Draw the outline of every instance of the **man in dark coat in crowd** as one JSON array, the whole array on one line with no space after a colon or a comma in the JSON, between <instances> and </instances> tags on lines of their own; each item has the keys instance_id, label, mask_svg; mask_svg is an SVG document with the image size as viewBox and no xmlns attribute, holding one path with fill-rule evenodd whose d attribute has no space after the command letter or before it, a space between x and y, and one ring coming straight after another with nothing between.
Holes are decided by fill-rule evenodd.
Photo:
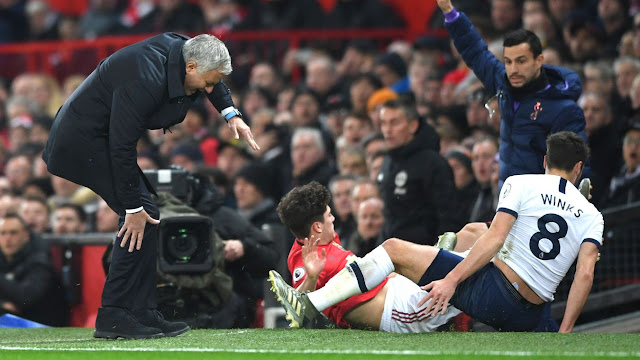
<instances>
[{"instance_id":1,"label":"man in dark coat in crowd","mask_svg":"<svg viewBox=\"0 0 640 360\"><path fill-rule=\"evenodd\" d=\"M40 243L40 239L30 232L25 222L19 215L9 214L0 220L0 314L9 313L43 324L53 326L67 326L69 319L69 310L62 285L53 268L49 258L47 249Z\"/></svg>"},{"instance_id":2,"label":"man in dark coat in crowd","mask_svg":"<svg viewBox=\"0 0 640 360\"><path fill-rule=\"evenodd\" d=\"M222 81L222 77L231 73L231 59L225 44L211 35L201 35L191 38L173 33L165 33L124 48L102 61L59 110L43 155L51 173L87 187L99 194L120 217L121 225L102 297L102 305L97 315L95 337L104 338L148 338L178 335L190 329L185 323L168 323L156 309L156 279L158 210L149 193L155 192L138 167L136 161L136 144L148 129L166 129L182 121L191 105L202 91L223 115L237 138L239 133L257 150L251 131L234 106L229 89Z\"/></svg>"},{"instance_id":3,"label":"man in dark coat in crowd","mask_svg":"<svg viewBox=\"0 0 640 360\"><path fill-rule=\"evenodd\" d=\"M434 245L437 235L449 231L457 231L463 226L465 221L456 201L456 190L452 172L448 163L439 153L439 138L431 126L419 120L414 106L395 100L390 100L384 104L380 112L382 133L390 149L384 160L377 179L384 204L384 214L385 222L382 229L382 239L394 237L420 244Z\"/></svg>"}]
</instances>

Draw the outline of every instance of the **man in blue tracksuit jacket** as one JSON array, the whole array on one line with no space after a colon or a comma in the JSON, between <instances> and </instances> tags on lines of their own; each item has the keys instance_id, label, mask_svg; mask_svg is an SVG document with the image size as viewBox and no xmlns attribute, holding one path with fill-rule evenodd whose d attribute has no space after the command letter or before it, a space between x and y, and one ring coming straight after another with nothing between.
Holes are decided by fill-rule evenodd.
<instances>
[{"instance_id":1,"label":"man in blue tracksuit jacket","mask_svg":"<svg viewBox=\"0 0 640 360\"><path fill-rule=\"evenodd\" d=\"M578 74L566 68L543 65L542 47L539 38L532 32L521 29L507 34L504 39L504 64L492 54L466 15L456 11L448 0L438 0L439 5L445 14L445 26L465 62L474 72L489 92L497 95L501 114L499 158L500 185L511 175L544 173L543 158L546 151L546 139L548 135L561 131L569 131L576 132L586 140L584 114L576 102L581 93L581 81ZM583 176L588 177L590 172L586 171Z\"/></svg>"},{"instance_id":2,"label":"man in blue tracksuit jacket","mask_svg":"<svg viewBox=\"0 0 640 360\"><path fill-rule=\"evenodd\" d=\"M486 44L465 14L457 12L453 7L451 0L437 0L438 5L445 15L445 27L453 39L456 48L465 62L482 82L486 89L497 96L501 113L499 163L500 187L509 176L523 174L544 174L543 158L546 152L546 140L548 135L561 131L573 131L586 140L584 114L576 102L581 93L581 81L577 73L565 68L543 65L542 47L539 38L532 32L522 29L516 30L505 35L504 40L504 63L495 57L487 48ZM558 325L550 316L550 302L544 308L544 316L536 331L558 331ZM581 176L588 178L590 171L586 166Z\"/></svg>"}]
</instances>

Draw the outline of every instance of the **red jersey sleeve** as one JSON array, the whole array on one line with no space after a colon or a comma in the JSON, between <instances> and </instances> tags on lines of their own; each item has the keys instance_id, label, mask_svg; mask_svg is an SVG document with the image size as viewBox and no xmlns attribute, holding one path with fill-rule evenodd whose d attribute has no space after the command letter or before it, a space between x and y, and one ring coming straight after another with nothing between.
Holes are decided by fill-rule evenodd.
<instances>
[{"instance_id":1,"label":"red jersey sleeve","mask_svg":"<svg viewBox=\"0 0 640 360\"><path fill-rule=\"evenodd\" d=\"M356 258L353 253L342 248L337 234L333 242L326 245L318 246L318 254L320 257L323 249L325 249L327 261L324 269L320 274L316 285L316 289L323 287L329 279L330 279L343 269L348 263ZM341 327L350 327L344 318L344 315L355 306L371 299L383 288L387 281L386 279L373 289L365 293L353 296L346 300L332 306L323 311L324 315ZM288 257L288 268L292 275L292 287L297 288L306 276L306 272L302 258L302 242L296 238Z\"/></svg>"}]
</instances>

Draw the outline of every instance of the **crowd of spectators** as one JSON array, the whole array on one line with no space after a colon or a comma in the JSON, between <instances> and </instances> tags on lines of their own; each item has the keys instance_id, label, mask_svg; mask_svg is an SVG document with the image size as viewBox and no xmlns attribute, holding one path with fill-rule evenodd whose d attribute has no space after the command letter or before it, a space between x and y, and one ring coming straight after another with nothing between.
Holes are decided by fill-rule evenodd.
<instances>
[{"instance_id":1,"label":"crowd of spectators","mask_svg":"<svg viewBox=\"0 0 640 360\"><path fill-rule=\"evenodd\" d=\"M0 10L4 15L0 23L0 42L44 40L59 40L90 39L107 35L144 34L162 32L196 33L209 32L219 33L234 30L261 29L311 29L380 28L403 27L403 21L387 4L378 0L353 0L332 2L311 0L272 0L268 1L254 0L95 0L87 1L87 10L81 17L58 13L46 0L7 0L0 3Z\"/></svg>"},{"instance_id":2,"label":"crowd of spectators","mask_svg":"<svg viewBox=\"0 0 640 360\"><path fill-rule=\"evenodd\" d=\"M446 38L423 36L412 42L397 39L383 48L367 39L352 40L335 56L335 49L313 46L292 50L276 64L261 60L250 64L246 83L230 81L234 99L250 126L261 151L251 151L244 142L233 139L228 127L208 102L194 104L183 122L166 131L153 129L138 143L138 164L143 170L178 165L195 174L209 177L221 194L221 201L257 228L280 224L274 209L282 195L295 186L317 181L331 189L336 230L344 247L361 256L381 242L383 236L396 236L391 224L416 225L413 241L433 243L436 232L459 230L466 221L491 221L497 204L500 118L495 95L486 91ZM591 170L593 201L599 209L640 201L640 2L625 0L458 0L455 8L467 13L497 57L501 59L503 34L520 26L535 32L543 40L545 63L571 68L581 74L583 91L578 103L585 113L587 138L592 151ZM59 39L164 31L197 32L244 29L380 27L402 26L402 21L378 1L338 1L334 13L322 12L317 1L149 0L95 0L83 18L75 19L55 15L44 0L14 1L0 3L3 12L19 13L25 21L0 19L0 41ZM88 74L71 75L61 82L44 73L26 73L2 82L0 89L0 217L18 212L32 233L77 233L116 230L113 215L92 191L49 174L40 156L57 109ZM403 160L406 154L397 148L419 144L431 166L421 169L419 160L409 165L436 179L404 187L402 174L381 180L385 159ZM399 142L393 130L381 130L398 119L385 117L385 109L403 109L400 119L417 128ZM300 66L303 75L301 81L291 81L291 66ZM400 195L407 196L405 204L388 204ZM431 195L440 199L424 201L417 210L416 203ZM0 252L0 260L11 262L12 258ZM441 14L436 14L434 22L442 23ZM409 215L424 215L404 222ZM232 60L244 55L232 52Z\"/></svg>"}]
</instances>

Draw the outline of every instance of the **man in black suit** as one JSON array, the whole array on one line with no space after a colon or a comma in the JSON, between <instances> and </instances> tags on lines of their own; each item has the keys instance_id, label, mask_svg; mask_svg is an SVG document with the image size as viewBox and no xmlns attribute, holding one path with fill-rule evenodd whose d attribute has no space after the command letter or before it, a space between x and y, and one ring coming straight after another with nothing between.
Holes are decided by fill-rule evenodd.
<instances>
[{"instance_id":1,"label":"man in black suit","mask_svg":"<svg viewBox=\"0 0 640 360\"><path fill-rule=\"evenodd\" d=\"M58 112L42 157L51 173L92 189L103 198L120 217L120 229L111 264L102 295L102 306L97 314L95 338L148 338L178 335L190 329L185 323L168 323L156 309L156 271L159 212L150 195L155 191L136 164L136 144L147 129L167 129L183 120L192 103L203 92L226 119L236 138L242 135L254 150L258 148L249 129L234 106L229 89L221 80L232 71L230 56L225 44L211 35L201 35L191 38L173 33L165 33L121 49L101 62L95 70L70 97Z\"/></svg>"}]
</instances>

